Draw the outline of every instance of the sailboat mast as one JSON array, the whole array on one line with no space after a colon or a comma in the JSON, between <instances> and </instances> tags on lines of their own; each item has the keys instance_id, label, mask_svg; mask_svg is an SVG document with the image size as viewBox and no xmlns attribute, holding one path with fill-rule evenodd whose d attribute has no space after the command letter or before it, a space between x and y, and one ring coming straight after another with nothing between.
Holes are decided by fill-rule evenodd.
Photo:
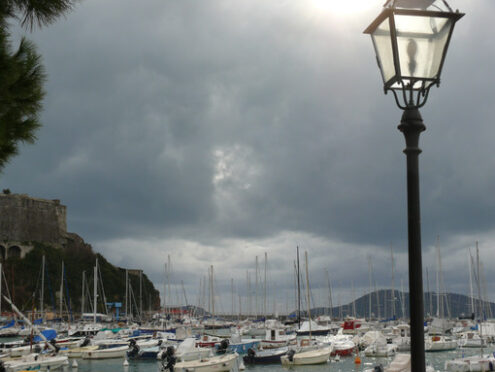
<instances>
[{"instance_id":1,"label":"sailboat mast","mask_svg":"<svg viewBox=\"0 0 495 372\"><path fill-rule=\"evenodd\" d=\"M126 283L125 288L125 306L126 322L128 325L128 321L129 317L128 318L129 310L128 312L129 306L129 297L128 299L129 292L129 284L128 269L126 269L125 274L125 279Z\"/></svg>"},{"instance_id":2,"label":"sailboat mast","mask_svg":"<svg viewBox=\"0 0 495 372\"><path fill-rule=\"evenodd\" d=\"M330 283L329 273L327 269L325 269L327 278L327 281L329 293L329 300L330 316L330 320L333 316L333 307L332 294L331 281Z\"/></svg>"},{"instance_id":3,"label":"sailboat mast","mask_svg":"<svg viewBox=\"0 0 495 372\"><path fill-rule=\"evenodd\" d=\"M266 305L267 297L267 252L265 252L264 259L265 257L264 268L264 304L263 313L266 320L267 317L267 303Z\"/></svg>"},{"instance_id":4,"label":"sailboat mast","mask_svg":"<svg viewBox=\"0 0 495 372\"><path fill-rule=\"evenodd\" d=\"M483 328L482 324L484 316L483 315L483 309L481 305L481 293L480 272L480 267L479 254L478 241L476 241L476 250L477 270L477 278L478 296L480 303L479 301L480 317L480 328L479 326L480 332L480 338L483 340ZM481 343L481 356L483 356L483 341Z\"/></svg>"},{"instance_id":5,"label":"sailboat mast","mask_svg":"<svg viewBox=\"0 0 495 372\"><path fill-rule=\"evenodd\" d=\"M163 311L166 315L167 313L167 263L165 262L163 266L165 271L163 273ZM126 291L126 295L127 297L127 293Z\"/></svg>"},{"instance_id":6,"label":"sailboat mast","mask_svg":"<svg viewBox=\"0 0 495 372\"><path fill-rule=\"evenodd\" d=\"M300 320L301 308L300 289L300 274L299 255L299 248L297 245L297 312L298 326L300 329Z\"/></svg>"},{"instance_id":7,"label":"sailboat mast","mask_svg":"<svg viewBox=\"0 0 495 372\"><path fill-rule=\"evenodd\" d=\"M61 321L63 318L63 291L64 273L64 261L62 261L61 279L60 290L60 315Z\"/></svg>"},{"instance_id":8,"label":"sailboat mast","mask_svg":"<svg viewBox=\"0 0 495 372\"><path fill-rule=\"evenodd\" d=\"M470 296L471 312L474 319L474 317L475 311L473 293L473 289L472 274L473 267L472 266L472 259L470 250L468 247L468 252L469 270L469 274L470 292Z\"/></svg>"},{"instance_id":9,"label":"sailboat mast","mask_svg":"<svg viewBox=\"0 0 495 372\"><path fill-rule=\"evenodd\" d=\"M168 295L169 297L167 302L169 306L170 308L172 304L171 279L171 269L172 271L171 262L171 258L169 254L168 256L167 273L167 277Z\"/></svg>"},{"instance_id":10,"label":"sailboat mast","mask_svg":"<svg viewBox=\"0 0 495 372\"><path fill-rule=\"evenodd\" d=\"M98 260L96 260L96 264L94 267L94 286L93 299L94 303L93 310L93 321L95 325L96 323L97 303L97 282L98 280L97 276L98 266Z\"/></svg>"},{"instance_id":11,"label":"sailboat mast","mask_svg":"<svg viewBox=\"0 0 495 372\"><path fill-rule=\"evenodd\" d=\"M352 310L354 319L356 319L356 298L355 291L354 282L352 279L351 283L352 289L352 295L353 299L352 306Z\"/></svg>"},{"instance_id":12,"label":"sailboat mast","mask_svg":"<svg viewBox=\"0 0 495 372\"><path fill-rule=\"evenodd\" d=\"M426 271L427 287L427 291L429 295L429 312L430 316L433 316L433 305L432 292L430 291L429 282L429 274L428 267L426 267Z\"/></svg>"},{"instance_id":13,"label":"sailboat mast","mask_svg":"<svg viewBox=\"0 0 495 372\"><path fill-rule=\"evenodd\" d=\"M391 301L392 311L392 317L395 321L396 316L395 299L396 301L395 292L395 288L394 281L395 279L394 262L393 248L392 244L390 244L391 254L392 274L392 284L391 282L392 288L392 293L391 297L392 303Z\"/></svg>"},{"instance_id":14,"label":"sailboat mast","mask_svg":"<svg viewBox=\"0 0 495 372\"><path fill-rule=\"evenodd\" d=\"M255 262L256 266L255 271L255 319L259 318L258 317L258 256L256 256Z\"/></svg>"},{"instance_id":15,"label":"sailboat mast","mask_svg":"<svg viewBox=\"0 0 495 372\"><path fill-rule=\"evenodd\" d=\"M305 251L305 259L306 273L306 277L307 297L308 310L309 328L309 339L311 340L312 335L311 322L311 314L310 295L309 281L308 264L308 260L307 251Z\"/></svg>"},{"instance_id":16,"label":"sailboat mast","mask_svg":"<svg viewBox=\"0 0 495 372\"><path fill-rule=\"evenodd\" d=\"M234 297L234 280L235 279L231 278L231 288L232 304L232 310L231 315L232 313L232 319L234 319L234 300L235 302Z\"/></svg>"},{"instance_id":17,"label":"sailboat mast","mask_svg":"<svg viewBox=\"0 0 495 372\"><path fill-rule=\"evenodd\" d=\"M140 301L140 318L142 321L143 317L143 309L142 292L142 270L140 270L139 280L140 290L140 295L139 293Z\"/></svg>"},{"instance_id":18,"label":"sailboat mast","mask_svg":"<svg viewBox=\"0 0 495 372\"><path fill-rule=\"evenodd\" d=\"M436 246L437 254L437 262L436 281L437 301L437 316L439 319L440 315L440 283L439 285L440 279L440 267L439 269L440 263L440 255L438 243L438 236L437 238L437 242Z\"/></svg>"},{"instance_id":19,"label":"sailboat mast","mask_svg":"<svg viewBox=\"0 0 495 372\"><path fill-rule=\"evenodd\" d=\"M371 257L372 256L368 255L368 259L369 277L369 319L367 320L371 321L372 313L372 271Z\"/></svg>"},{"instance_id":20,"label":"sailboat mast","mask_svg":"<svg viewBox=\"0 0 495 372\"><path fill-rule=\"evenodd\" d=\"M247 289L248 301L248 306L247 313L248 317L251 316L252 312L252 303L251 290L251 286L250 275L248 270L246 270Z\"/></svg>"},{"instance_id":21,"label":"sailboat mast","mask_svg":"<svg viewBox=\"0 0 495 372\"><path fill-rule=\"evenodd\" d=\"M215 304L214 287L214 272L213 265L211 265L211 296L212 308L212 312L213 318L215 315Z\"/></svg>"},{"instance_id":22,"label":"sailboat mast","mask_svg":"<svg viewBox=\"0 0 495 372\"><path fill-rule=\"evenodd\" d=\"M40 308L41 316L43 319L44 309L44 290L45 270L45 255L43 255L42 258L42 274L41 289L40 304ZM0 299L1 297L1 290L0 292ZM0 284L1 282L1 276L0 278ZM1 271L0 269L0 273L1 275ZM1 315L1 311L0 313Z\"/></svg>"}]
</instances>

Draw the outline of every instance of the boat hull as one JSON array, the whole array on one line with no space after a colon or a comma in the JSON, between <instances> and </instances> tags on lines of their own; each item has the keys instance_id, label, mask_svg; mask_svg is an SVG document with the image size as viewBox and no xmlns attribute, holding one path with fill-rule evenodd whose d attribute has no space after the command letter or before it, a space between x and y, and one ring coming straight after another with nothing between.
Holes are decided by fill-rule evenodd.
<instances>
[{"instance_id":1,"label":"boat hull","mask_svg":"<svg viewBox=\"0 0 495 372\"><path fill-rule=\"evenodd\" d=\"M181 372L193 371L198 372L226 372L231 370L234 366L238 355L236 354L228 354L220 356L214 357L191 361L179 362L174 367L174 371Z\"/></svg>"},{"instance_id":2,"label":"boat hull","mask_svg":"<svg viewBox=\"0 0 495 372\"><path fill-rule=\"evenodd\" d=\"M309 365L322 364L327 363L331 353L331 347L317 350L304 351L299 353L294 354L291 361L288 355L284 355L281 359L282 365L288 365L286 366L295 365Z\"/></svg>"},{"instance_id":3,"label":"boat hull","mask_svg":"<svg viewBox=\"0 0 495 372\"><path fill-rule=\"evenodd\" d=\"M126 346L120 346L122 347L117 347L105 349L101 349L82 352L81 359L103 359L122 358L125 356L129 348Z\"/></svg>"}]
</instances>

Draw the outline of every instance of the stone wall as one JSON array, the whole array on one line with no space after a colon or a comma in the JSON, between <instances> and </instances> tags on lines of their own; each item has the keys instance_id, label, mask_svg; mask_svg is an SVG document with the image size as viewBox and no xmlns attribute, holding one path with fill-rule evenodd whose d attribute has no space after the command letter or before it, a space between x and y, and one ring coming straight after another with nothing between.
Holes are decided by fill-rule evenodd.
<instances>
[{"instance_id":1,"label":"stone wall","mask_svg":"<svg viewBox=\"0 0 495 372\"><path fill-rule=\"evenodd\" d=\"M0 194L0 243L6 248L4 243L15 242L31 242L33 241L51 243L57 246L63 246L67 235L66 214L66 206L62 205L59 200L51 200L32 198L23 194Z\"/></svg>"}]
</instances>

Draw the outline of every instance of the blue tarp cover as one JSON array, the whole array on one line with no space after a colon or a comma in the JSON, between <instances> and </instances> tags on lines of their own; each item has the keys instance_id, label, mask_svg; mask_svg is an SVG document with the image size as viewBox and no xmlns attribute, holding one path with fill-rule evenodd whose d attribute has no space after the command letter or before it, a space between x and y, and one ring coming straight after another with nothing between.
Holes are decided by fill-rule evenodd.
<instances>
[{"instance_id":1,"label":"blue tarp cover","mask_svg":"<svg viewBox=\"0 0 495 372\"><path fill-rule=\"evenodd\" d=\"M52 340L52 339L56 338L57 334L55 330L53 329L46 329L41 332L48 341ZM43 341L42 337L38 335L34 337L34 341L37 342Z\"/></svg>"},{"instance_id":2,"label":"blue tarp cover","mask_svg":"<svg viewBox=\"0 0 495 372\"><path fill-rule=\"evenodd\" d=\"M10 321L9 323L2 327L0 329L3 329L13 327L15 324L15 320Z\"/></svg>"}]
</instances>

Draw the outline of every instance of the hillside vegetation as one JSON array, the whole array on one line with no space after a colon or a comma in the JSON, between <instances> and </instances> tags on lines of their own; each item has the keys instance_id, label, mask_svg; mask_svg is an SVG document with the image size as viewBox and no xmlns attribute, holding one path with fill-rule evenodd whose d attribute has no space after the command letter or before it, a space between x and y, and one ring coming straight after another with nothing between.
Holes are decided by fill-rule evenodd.
<instances>
[{"instance_id":1,"label":"hillside vegetation","mask_svg":"<svg viewBox=\"0 0 495 372\"><path fill-rule=\"evenodd\" d=\"M65 266L64 297L64 312L71 311L75 314L81 312L82 283L83 271L85 271L86 285L85 312L93 311L88 302L93 295L93 275L95 263L97 258L103 282L103 286L107 302L122 302L124 307L125 291L125 269L114 266L110 263L100 254L94 253L91 247L75 234L70 234L68 242L64 248L55 248L48 245L35 242L29 242L35 247L23 259L17 258L10 258L3 262L4 278L2 285L2 294L9 294L16 305L23 311L28 311L40 308L41 295L42 257L45 256L45 266L44 307L46 311L54 311L59 312L60 301L59 296L62 274L62 260ZM159 293L143 272L142 279L142 301L143 311L156 310L160 303ZM139 306L139 284L140 280L138 274L129 275L134 298L133 300L134 314ZM98 303L98 312L104 312L101 291ZM2 305L2 311L10 310L10 306L3 300Z\"/></svg>"}]
</instances>

